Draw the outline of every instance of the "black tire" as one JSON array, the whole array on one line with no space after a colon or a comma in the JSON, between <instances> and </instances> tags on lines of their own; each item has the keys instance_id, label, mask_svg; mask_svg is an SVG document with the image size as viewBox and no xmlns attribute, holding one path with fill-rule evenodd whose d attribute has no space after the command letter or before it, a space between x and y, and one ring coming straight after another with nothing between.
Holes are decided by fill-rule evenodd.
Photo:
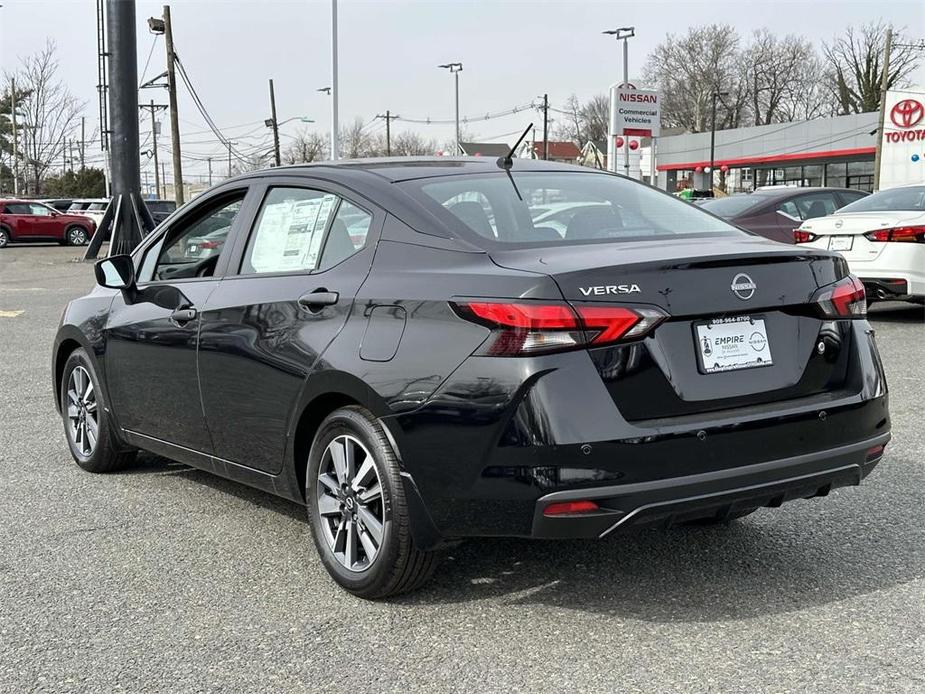
<instances>
[{"instance_id":1,"label":"black tire","mask_svg":"<svg viewBox=\"0 0 925 694\"><path fill-rule=\"evenodd\" d=\"M113 424L106 410L99 387L99 379L84 349L78 348L69 355L64 367L60 386L62 419L69 448L76 463L84 470L95 473L105 473L120 469L132 463L137 455L137 450L127 448L119 442L113 430ZM74 432L73 411L69 411L69 406L73 404L74 399L69 387L72 374L79 369L88 376L92 387L94 407L91 412L88 406L84 406L84 420L92 418L96 425L95 442L90 450L86 450L86 442L81 443Z\"/></svg>"},{"instance_id":2,"label":"black tire","mask_svg":"<svg viewBox=\"0 0 925 694\"><path fill-rule=\"evenodd\" d=\"M380 423L369 411L357 406L350 406L335 411L324 420L315 436L308 459L306 478L306 496L309 521L317 550L323 564L333 579L343 588L356 596L368 599L384 598L416 590L432 577L437 563L437 553L417 550L411 537L409 515L397 457ZM374 464L382 492L380 509L383 514L382 539L371 565L362 570L350 570L338 559L323 532L322 523L326 522L319 513L317 497L320 471L329 446L335 439L346 435L353 437L364 446Z\"/></svg>"},{"instance_id":3,"label":"black tire","mask_svg":"<svg viewBox=\"0 0 925 694\"><path fill-rule=\"evenodd\" d=\"M0 227L0 248L3 248L7 246L10 240L10 235L8 230L4 227Z\"/></svg>"},{"instance_id":4,"label":"black tire","mask_svg":"<svg viewBox=\"0 0 925 694\"><path fill-rule=\"evenodd\" d=\"M737 511L724 516L702 518L685 522L684 525L695 526L713 526L729 524L732 521L743 518L753 513L759 509L756 508Z\"/></svg>"},{"instance_id":5,"label":"black tire","mask_svg":"<svg viewBox=\"0 0 925 694\"><path fill-rule=\"evenodd\" d=\"M85 245L89 240L89 236L86 230L82 227L75 225L67 229L65 235L67 245L80 246Z\"/></svg>"}]
</instances>

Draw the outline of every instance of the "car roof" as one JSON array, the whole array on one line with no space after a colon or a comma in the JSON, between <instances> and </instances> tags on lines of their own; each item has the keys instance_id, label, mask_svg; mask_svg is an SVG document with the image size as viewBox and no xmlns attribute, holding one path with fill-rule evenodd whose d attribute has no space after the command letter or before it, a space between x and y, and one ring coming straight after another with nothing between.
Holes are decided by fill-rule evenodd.
<instances>
[{"instance_id":1,"label":"car roof","mask_svg":"<svg viewBox=\"0 0 925 694\"><path fill-rule=\"evenodd\" d=\"M834 187L814 187L810 186L800 187L788 187L773 188L758 190L748 195L771 198L784 197L803 194L828 191L835 192L846 192L863 193L864 191L853 189Z\"/></svg>"},{"instance_id":2,"label":"car roof","mask_svg":"<svg viewBox=\"0 0 925 694\"><path fill-rule=\"evenodd\" d=\"M503 170L494 157L436 157L400 157L355 159L291 165L269 169L245 175L279 175L304 173L310 175L317 175L332 180L353 178L357 173L375 176L393 182L415 179L475 173L496 173ZM527 159L513 158L512 171L577 171L605 173L595 169L556 162Z\"/></svg>"}]
</instances>

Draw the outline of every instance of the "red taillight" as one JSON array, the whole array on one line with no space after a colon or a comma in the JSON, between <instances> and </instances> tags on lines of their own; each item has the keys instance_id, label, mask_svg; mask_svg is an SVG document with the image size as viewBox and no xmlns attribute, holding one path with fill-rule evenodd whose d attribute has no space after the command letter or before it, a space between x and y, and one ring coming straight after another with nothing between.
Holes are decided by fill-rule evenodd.
<instances>
[{"instance_id":1,"label":"red taillight","mask_svg":"<svg viewBox=\"0 0 925 694\"><path fill-rule=\"evenodd\" d=\"M798 244L803 243L808 243L817 239L817 235L811 233L800 229L794 229L793 232L794 243Z\"/></svg>"},{"instance_id":2,"label":"red taillight","mask_svg":"<svg viewBox=\"0 0 925 694\"><path fill-rule=\"evenodd\" d=\"M868 240L876 242L910 242L925 243L925 225L913 225L909 226L902 226L877 230L864 234Z\"/></svg>"},{"instance_id":3,"label":"red taillight","mask_svg":"<svg viewBox=\"0 0 925 694\"><path fill-rule=\"evenodd\" d=\"M814 298L824 317L832 319L851 318L858 318L865 317L867 313L866 294L863 284L853 274L833 284L819 290Z\"/></svg>"},{"instance_id":4,"label":"red taillight","mask_svg":"<svg viewBox=\"0 0 925 694\"><path fill-rule=\"evenodd\" d=\"M482 346L481 353L496 356L513 356L571 349L591 345L597 346L621 340L642 337L668 316L655 308L623 307L596 305L578 305L574 307L565 303L463 301L451 303L459 316L492 328L494 335Z\"/></svg>"},{"instance_id":5,"label":"red taillight","mask_svg":"<svg viewBox=\"0 0 925 694\"><path fill-rule=\"evenodd\" d=\"M544 516L554 516L579 514L597 511L600 508L596 502L586 500L581 501L559 502L548 505L543 512Z\"/></svg>"},{"instance_id":6,"label":"red taillight","mask_svg":"<svg viewBox=\"0 0 925 694\"><path fill-rule=\"evenodd\" d=\"M204 241L198 244L200 249L215 249L219 248L221 244L215 241Z\"/></svg>"}]
</instances>

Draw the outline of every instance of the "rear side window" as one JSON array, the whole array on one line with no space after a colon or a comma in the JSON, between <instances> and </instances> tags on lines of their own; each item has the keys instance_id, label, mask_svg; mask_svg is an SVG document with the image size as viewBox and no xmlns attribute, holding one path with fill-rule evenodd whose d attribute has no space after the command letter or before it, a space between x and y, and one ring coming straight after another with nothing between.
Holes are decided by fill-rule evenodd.
<instances>
[{"instance_id":1,"label":"rear side window","mask_svg":"<svg viewBox=\"0 0 925 694\"><path fill-rule=\"evenodd\" d=\"M485 247L492 247L497 244L542 245L630 240L658 237L668 240L686 235L742 235L741 231L687 203L642 184L612 175L578 172L514 172L509 176L500 172L407 181L401 184L408 192L439 217L448 220L448 227L461 230L465 236Z\"/></svg>"},{"instance_id":2,"label":"rear side window","mask_svg":"<svg viewBox=\"0 0 925 694\"><path fill-rule=\"evenodd\" d=\"M340 203L324 245L321 260L319 264L319 270L325 270L333 266L351 256L365 245L372 218L369 213L344 200Z\"/></svg>"},{"instance_id":3,"label":"rear side window","mask_svg":"<svg viewBox=\"0 0 925 694\"><path fill-rule=\"evenodd\" d=\"M22 215L27 215L31 214L31 209L28 204L20 203L12 203L7 205L5 211L7 214Z\"/></svg>"}]
</instances>

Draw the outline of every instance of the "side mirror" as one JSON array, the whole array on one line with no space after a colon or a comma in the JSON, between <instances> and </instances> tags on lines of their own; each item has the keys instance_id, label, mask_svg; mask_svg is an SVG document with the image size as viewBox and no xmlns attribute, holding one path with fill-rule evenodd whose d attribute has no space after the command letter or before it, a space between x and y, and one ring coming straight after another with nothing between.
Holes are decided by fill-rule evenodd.
<instances>
[{"instance_id":1,"label":"side mirror","mask_svg":"<svg viewBox=\"0 0 925 694\"><path fill-rule=\"evenodd\" d=\"M134 263L131 255L114 255L97 262L94 267L97 283L105 287L123 290L132 288L135 284Z\"/></svg>"}]
</instances>

